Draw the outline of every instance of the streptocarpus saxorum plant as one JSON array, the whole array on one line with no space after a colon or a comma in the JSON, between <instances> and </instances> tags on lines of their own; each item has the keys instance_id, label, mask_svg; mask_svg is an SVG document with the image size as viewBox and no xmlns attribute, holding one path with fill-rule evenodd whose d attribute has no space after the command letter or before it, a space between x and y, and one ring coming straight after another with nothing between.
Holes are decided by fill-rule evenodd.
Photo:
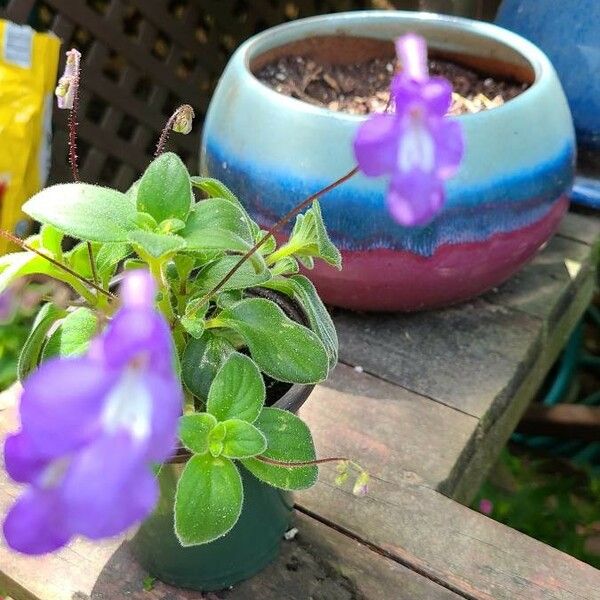
<instances>
[{"instance_id":1,"label":"streptocarpus saxorum plant","mask_svg":"<svg viewBox=\"0 0 600 600\"><path fill-rule=\"evenodd\" d=\"M333 323L309 279L299 273L299 263L311 269L316 258L340 269L341 255L328 236L317 199L362 170L368 175L393 173L389 203L395 216L411 214L418 223L441 207L441 181L462 156L462 139L455 126L446 129L439 110L445 94L431 100L431 90L441 87L422 70L409 65L424 62L424 46L409 36L397 45L406 67L392 85L396 115L374 116L360 129L355 145L359 166L300 203L270 229L263 232L228 188L210 177L191 176L179 157L164 150L170 130L188 134L194 112L187 104L174 112L159 140L155 157L139 180L125 192L78 182L75 115L71 115L70 158L75 182L42 189L22 209L41 224L40 233L23 241L0 231L24 250L0 258L0 294L13 280L29 274L45 274L71 286L74 298L69 308L43 304L20 357L19 374L24 390L20 407L21 430L6 441L5 465L12 478L29 486L5 519L4 533L11 547L33 555L58 549L77 533L96 539L116 534L148 516L156 502L158 490L150 471L175 454L178 443L189 458L176 489L174 527L182 546L206 543L226 534L238 519L244 501L240 469L246 469L266 483L285 490L303 489L314 484L320 462L338 461L338 484L357 474L354 492L365 494L369 476L354 462L340 456L317 460L309 429L296 415L265 405L265 381L307 384L322 382L337 361L337 337ZM61 106L77 107L78 53L70 52L66 71L57 89ZM291 319L272 294L285 296L302 309L308 326ZM286 242L278 248L273 235L295 216L296 222ZM80 241L67 251L65 236ZM122 278L120 297L113 289ZM417 182L412 195L408 180ZM438 139L445 130L451 138Z\"/></svg>"}]
</instances>

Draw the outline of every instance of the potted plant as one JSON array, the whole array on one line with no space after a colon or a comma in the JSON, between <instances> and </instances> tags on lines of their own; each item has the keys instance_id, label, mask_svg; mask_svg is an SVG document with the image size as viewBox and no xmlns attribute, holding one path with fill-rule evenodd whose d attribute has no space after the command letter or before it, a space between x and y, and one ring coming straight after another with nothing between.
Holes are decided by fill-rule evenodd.
<instances>
[{"instance_id":1,"label":"potted plant","mask_svg":"<svg viewBox=\"0 0 600 600\"><path fill-rule=\"evenodd\" d=\"M443 305L469 298L501 283L523 265L554 232L569 203L565 194L572 182L575 147L571 116L556 73L546 56L529 41L491 24L440 15L392 11L362 11L316 17L287 23L261 33L241 45L229 62L210 104L203 131L202 168L227 184L243 201L251 216L265 228L291 208L294 199L322 186L335 173L341 173L353 166L352 141L357 128L367 117L338 107L356 95L363 104L378 97L370 97L371 90L346 91L344 78L336 78L335 68L346 68L345 77L361 66L366 76L381 77L381 70L368 71L378 61L392 72L393 39L410 30L426 37L432 57L475 71L480 87L488 80L527 88L498 107L456 117L464 129L466 153L456 177L448 183L446 207L430 222L418 227L403 227L389 219L386 207L387 182L360 176L329 194L321 209L332 240L341 249L345 267L342 272L320 264L310 275L325 302L358 310L413 310ZM311 90L311 86L331 87L324 105ZM299 72L297 80L278 67L279 62ZM268 67L273 69L273 85L265 85ZM278 78L287 92L277 92ZM297 86L290 98L289 85Z\"/></svg>"},{"instance_id":2,"label":"potted plant","mask_svg":"<svg viewBox=\"0 0 600 600\"><path fill-rule=\"evenodd\" d=\"M356 474L355 493L365 493L368 477L356 463L342 458L317 459L309 428L295 413L337 361L337 338L333 323L310 281L298 273L298 261L321 259L340 266L340 254L328 237L314 196L300 204L291 245L279 250L271 232L261 231L229 189L213 178L191 176L177 155L163 151L170 131L189 133L194 111L186 104L173 113L159 140L155 159L127 193L80 182L77 168L76 119L80 53L72 49L56 91L60 107L71 110L70 158L75 182L47 187L29 200L22 209L42 226L39 233L23 241L5 230L0 234L23 250L0 257L0 294L23 275L42 274L72 287L72 297L65 305L48 302L41 307L21 352L18 369L23 388L20 404L21 430L5 439L5 466L10 476L27 487L5 517L3 531L9 546L34 556L59 549L79 534L94 539L114 536L145 520L133 541L134 551L151 574L175 585L206 590L225 588L257 572L274 558L291 516L289 492L315 484L319 462L338 461L339 484Z\"/></svg>"},{"instance_id":3,"label":"potted plant","mask_svg":"<svg viewBox=\"0 0 600 600\"><path fill-rule=\"evenodd\" d=\"M4 519L3 532L12 549L33 555L57 550L78 534L94 539L114 536L141 522L133 543L135 553L150 573L172 584L204 590L220 589L252 575L273 559L289 522L291 502L287 493L314 485L319 463L337 461L339 485L355 475L354 494L365 494L369 475L356 463L344 457L316 458L310 430L295 412L337 361L337 338L333 324L311 281L298 273L299 263L312 268L315 258L339 268L342 257L327 235L318 199L362 171L369 176L391 175L387 201L392 217L400 222L424 223L435 217L444 204L444 182L460 166L464 142L460 124L444 116L452 94L448 81L428 75L425 40L410 33L397 41L397 51L403 67L392 80L393 110L373 117L358 127L353 146L358 165L342 177L299 202L266 231L260 229L226 185L211 177L191 176L177 155L164 151L170 131L190 132L194 110L185 104L171 116L158 142L156 156L138 181L125 193L77 181L76 123L79 54L72 50L56 91L60 106L71 110L70 158L75 182L47 187L25 203L23 211L41 224L40 233L23 241L5 230L0 233L23 250L0 258L0 291L25 274L43 274L71 286L74 295L66 308L49 302L41 308L21 352L18 368L23 387L20 404L21 430L7 438L3 452L9 476L28 486ZM288 241L278 247L274 236L296 216ZM67 248L66 235L77 242Z\"/></svg>"}]
</instances>

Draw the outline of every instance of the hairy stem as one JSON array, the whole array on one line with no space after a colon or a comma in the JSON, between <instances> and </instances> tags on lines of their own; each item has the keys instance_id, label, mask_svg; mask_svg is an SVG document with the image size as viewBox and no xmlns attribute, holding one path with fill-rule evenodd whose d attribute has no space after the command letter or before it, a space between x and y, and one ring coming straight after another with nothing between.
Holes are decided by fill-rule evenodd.
<instances>
[{"instance_id":1,"label":"hairy stem","mask_svg":"<svg viewBox=\"0 0 600 600\"><path fill-rule=\"evenodd\" d=\"M287 213L269 229L259 241L245 254L240 259L212 289L204 298L207 299L220 290L223 286L248 259L252 257L269 238L276 233L289 221L321 196L326 194L353 177L359 170L357 165L347 173L332 183L306 198Z\"/></svg>"},{"instance_id":2,"label":"hairy stem","mask_svg":"<svg viewBox=\"0 0 600 600\"><path fill-rule=\"evenodd\" d=\"M157 144L154 156L156 158L164 152L165 148L167 142L178 112L177 109L171 116L165 125L162 131Z\"/></svg>"},{"instance_id":3,"label":"hairy stem","mask_svg":"<svg viewBox=\"0 0 600 600\"><path fill-rule=\"evenodd\" d=\"M111 292L104 289L98 284L83 277L74 270L41 251L31 246L16 236L4 230L0 230L0 235L23 249L38 255L60 269L74 277L78 280L91 287L100 293L111 299L117 298Z\"/></svg>"},{"instance_id":4,"label":"hairy stem","mask_svg":"<svg viewBox=\"0 0 600 600\"><path fill-rule=\"evenodd\" d=\"M349 463L353 462L344 457L331 457L309 461L287 462L271 459L263 455L256 455L254 458L267 464L287 468L296 468L309 466L313 466L326 463L344 461Z\"/></svg>"}]
</instances>

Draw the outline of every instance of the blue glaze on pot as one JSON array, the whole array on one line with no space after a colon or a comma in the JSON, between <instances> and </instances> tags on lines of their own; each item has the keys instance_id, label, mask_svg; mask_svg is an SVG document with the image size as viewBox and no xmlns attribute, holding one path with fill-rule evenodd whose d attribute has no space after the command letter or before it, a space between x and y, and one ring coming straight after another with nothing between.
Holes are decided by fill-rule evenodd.
<instances>
[{"instance_id":1,"label":"blue glaze on pot","mask_svg":"<svg viewBox=\"0 0 600 600\"><path fill-rule=\"evenodd\" d=\"M260 224L269 226L304 197L332 182L353 167L352 139L364 117L335 112L281 95L258 81L249 70L252 61L268 51L307 37L342 34L390 40L410 30L422 34L433 48L480 60L496 61L534 82L528 90L499 108L460 117L466 136L466 155L457 175L447 184L448 196L444 211L427 227L409 229L399 226L389 216L384 202L388 181L357 176L325 197L321 204L325 220L334 241L342 248L345 266L341 274L319 267L310 275L327 302L352 308L385 310L425 308L467 298L503 281L523 264L551 234L567 206L564 194L573 181L574 133L569 109L554 69L545 55L526 39L494 25L452 17L396 11L361 11L300 20L271 29L245 42L232 57L216 89L204 124L201 171L221 179L232 188Z\"/></svg>"},{"instance_id":2,"label":"blue glaze on pot","mask_svg":"<svg viewBox=\"0 0 600 600\"><path fill-rule=\"evenodd\" d=\"M404 228L387 216L382 193L374 193L373 180L362 178L353 180L329 193L321 205L330 236L336 245L342 250L364 250L372 248L407 250L422 256L431 256L438 247L449 243L482 241L496 233L507 232L530 225L545 215L573 178L573 145L569 142L554 156L530 169L518 169L514 172L476 185L461 186L459 180L451 181L447 187L447 202L443 215L424 227ZM205 169L236 192L252 215L265 227L274 224L280 216L293 208L299 200L330 183L332 178L308 179L297 171L263 163L258 159L240 157L220 146L218 141L205 138ZM382 215L379 219L364 218L369 214Z\"/></svg>"},{"instance_id":3,"label":"blue glaze on pot","mask_svg":"<svg viewBox=\"0 0 600 600\"><path fill-rule=\"evenodd\" d=\"M497 15L496 23L522 35L536 44L548 55L557 71L567 96L574 120L578 142L583 145L600 149L600 0L504 0Z\"/></svg>"}]
</instances>

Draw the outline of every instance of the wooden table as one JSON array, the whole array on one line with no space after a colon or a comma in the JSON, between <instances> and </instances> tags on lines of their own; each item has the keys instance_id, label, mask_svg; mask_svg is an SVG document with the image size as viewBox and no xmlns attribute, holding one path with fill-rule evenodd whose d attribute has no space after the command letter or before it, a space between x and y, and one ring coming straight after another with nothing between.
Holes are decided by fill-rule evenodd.
<instances>
[{"instance_id":1,"label":"wooden table","mask_svg":"<svg viewBox=\"0 0 600 600\"><path fill-rule=\"evenodd\" d=\"M203 597L236 600L349 600L528 599L600 599L599 571L461 505L472 498L591 298L595 283L594 246L600 235L600 220L569 214L557 235L532 262L503 287L467 304L440 311L413 315L358 315L345 312L335 313L341 344L341 361L328 382L317 388L301 412L312 426L320 456L345 454L359 459L374 475L369 495L359 500L333 485L333 468L323 468L317 486L297 496L296 525L300 532L294 541L284 542L279 559L254 579L225 592ZM145 575L131 558L125 541L119 539L98 545L78 540L58 554L36 559L17 556L0 545L0 584L15 600L117 600L122 599L187 600L203 598L202 594L177 590L157 582L152 591L142 591ZM0 513L4 513L19 489L0 475ZM0 411L0 427L5 431L14 428L14 410Z\"/></svg>"}]
</instances>

